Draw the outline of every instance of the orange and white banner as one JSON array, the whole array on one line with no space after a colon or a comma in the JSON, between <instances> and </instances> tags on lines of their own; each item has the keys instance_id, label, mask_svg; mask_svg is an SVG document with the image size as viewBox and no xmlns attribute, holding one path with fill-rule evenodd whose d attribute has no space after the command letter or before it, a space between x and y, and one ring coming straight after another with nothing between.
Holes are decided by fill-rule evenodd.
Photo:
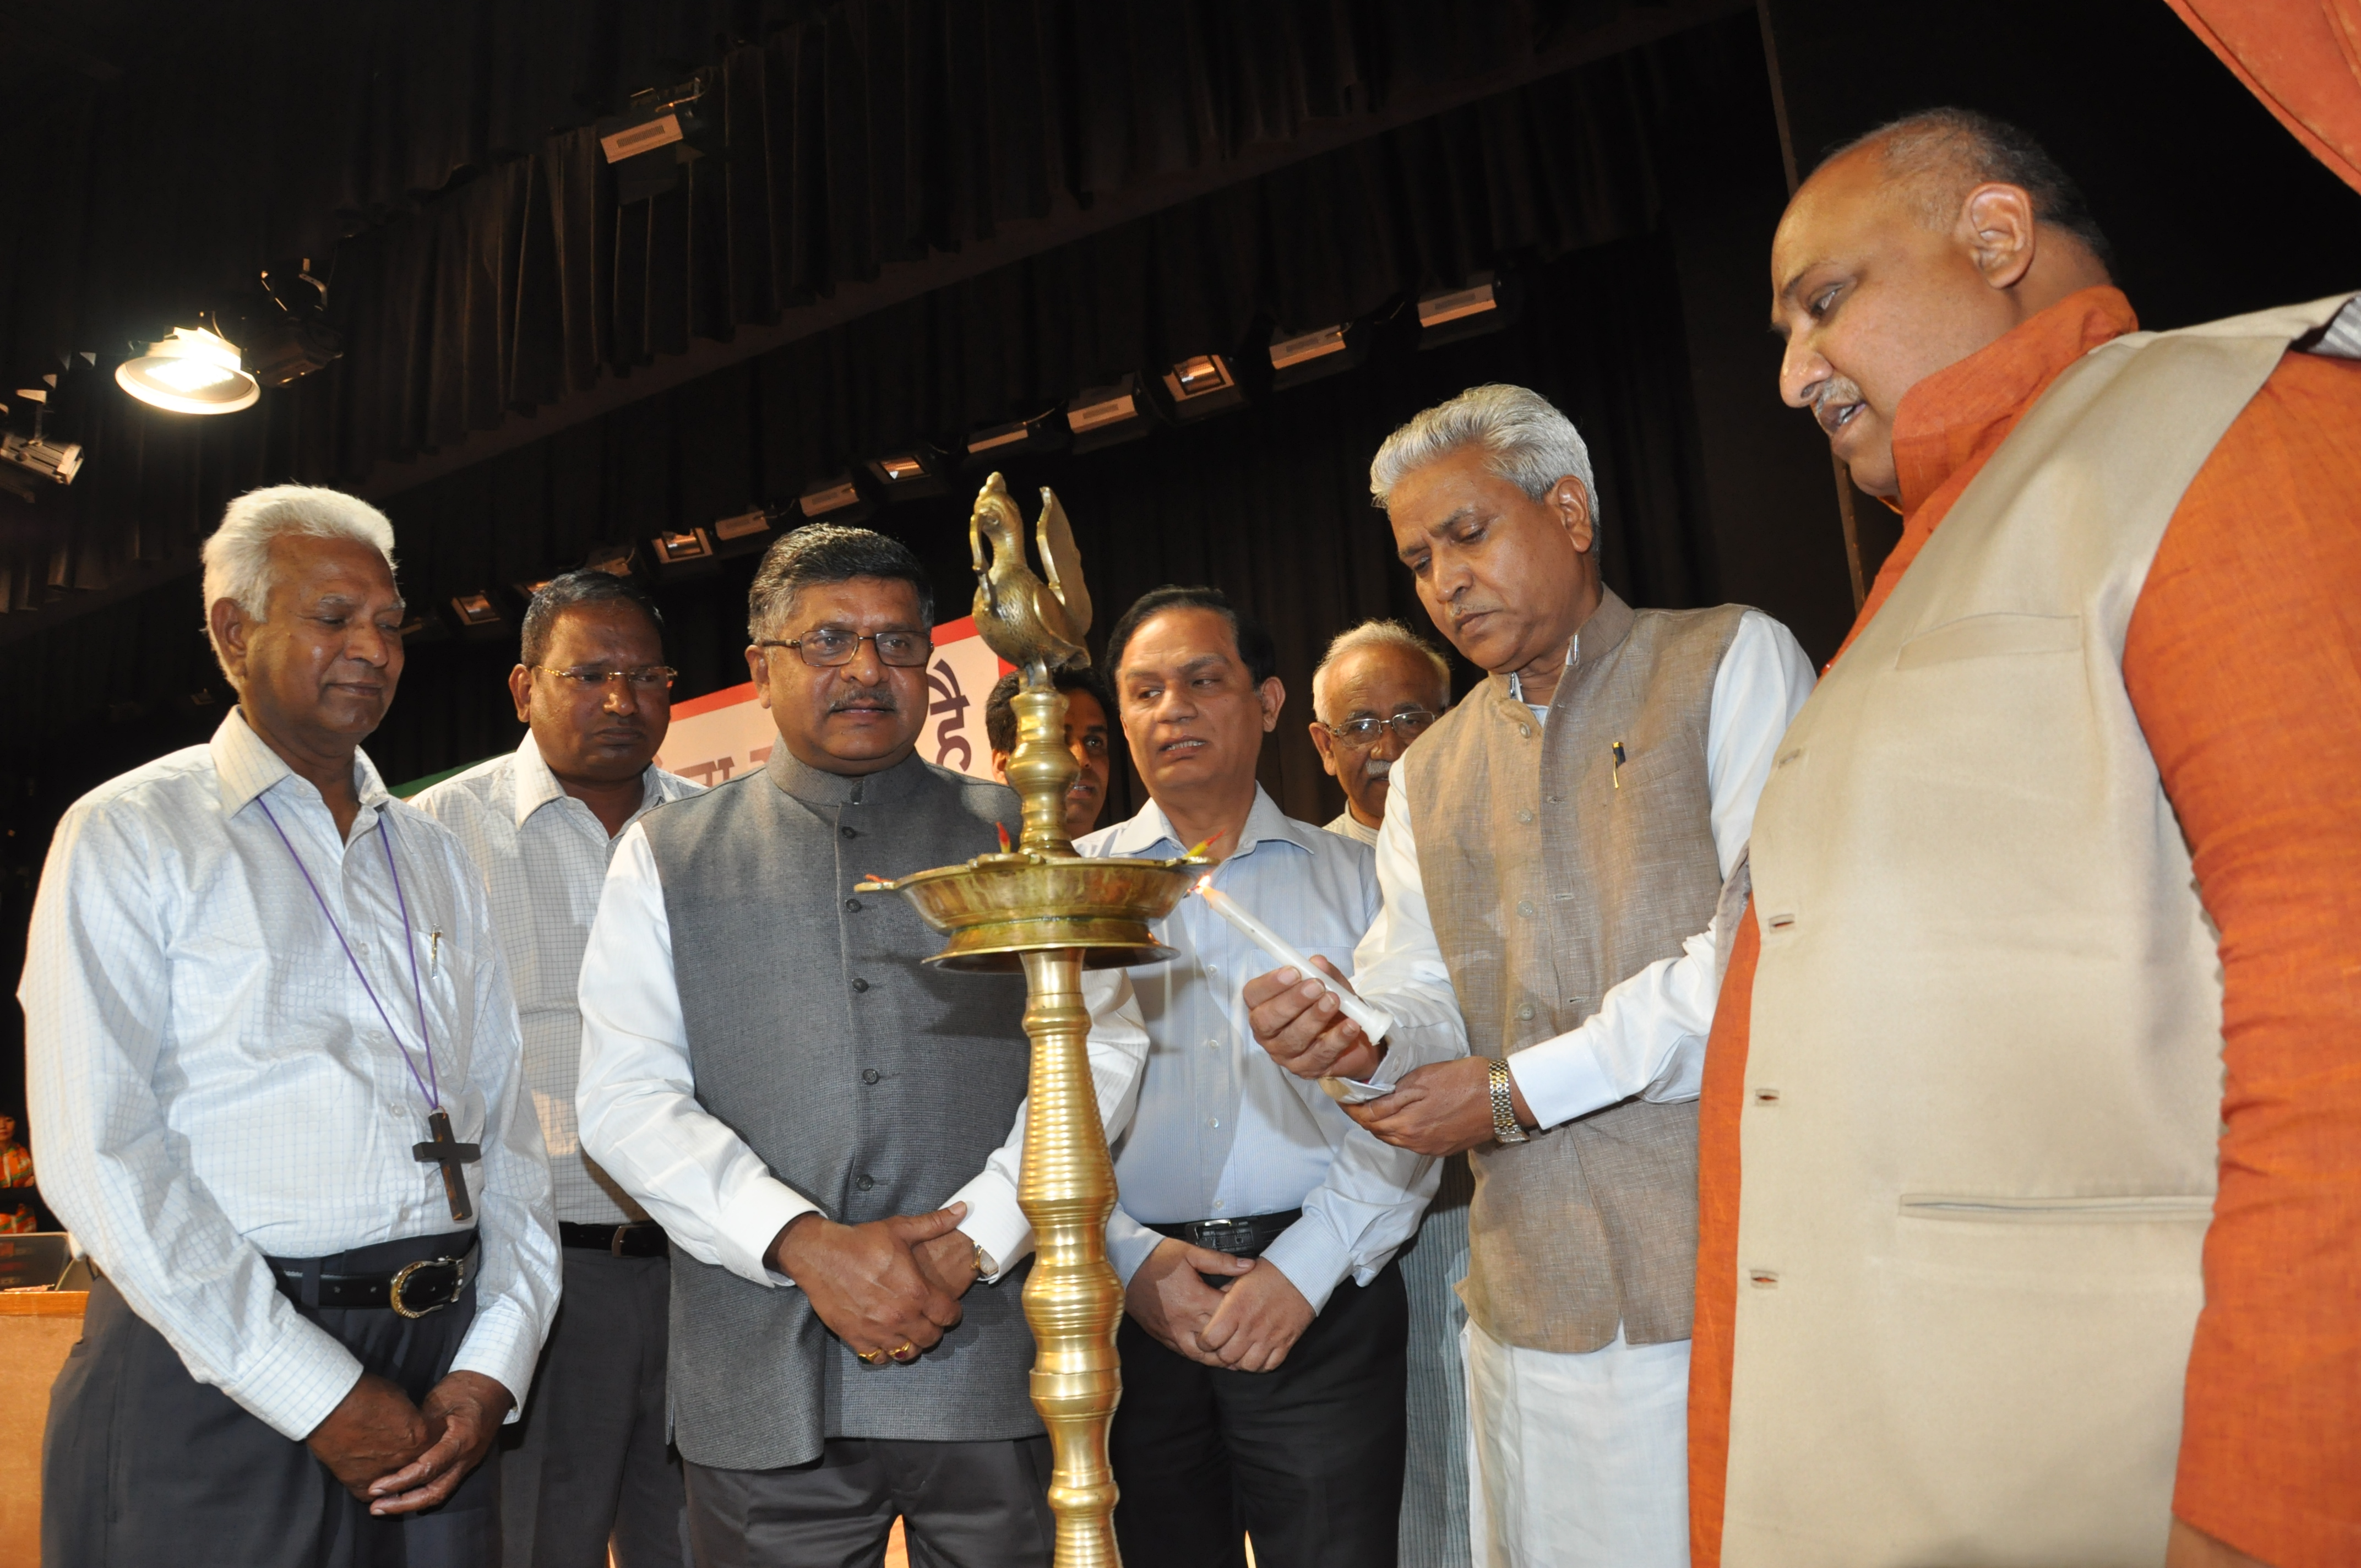
<instances>
[{"instance_id":1,"label":"orange and white banner","mask_svg":"<svg viewBox=\"0 0 2361 1568\"><path fill-rule=\"evenodd\" d=\"M928 666L928 709L918 754L939 765L989 780L993 775L983 711L991 687L1007 669L977 634L972 617L935 627L934 650ZM656 761L658 765L708 787L763 764L779 738L770 712L758 702L752 682L674 705L669 732Z\"/></svg>"}]
</instances>

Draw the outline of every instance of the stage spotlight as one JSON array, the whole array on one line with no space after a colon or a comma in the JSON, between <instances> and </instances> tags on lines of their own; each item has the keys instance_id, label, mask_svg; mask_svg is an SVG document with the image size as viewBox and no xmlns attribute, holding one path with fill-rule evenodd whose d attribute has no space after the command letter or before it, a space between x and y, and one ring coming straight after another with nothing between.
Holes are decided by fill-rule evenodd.
<instances>
[{"instance_id":1,"label":"stage spotlight","mask_svg":"<svg viewBox=\"0 0 2361 1568\"><path fill-rule=\"evenodd\" d=\"M452 597L449 601L456 619L463 632L480 638L497 634L503 625L504 619L490 591L485 589Z\"/></svg>"},{"instance_id":2,"label":"stage spotlight","mask_svg":"<svg viewBox=\"0 0 2361 1568\"><path fill-rule=\"evenodd\" d=\"M1246 398L1231 360L1221 355L1199 355L1174 364L1161 378L1175 419L1184 422L1244 405Z\"/></svg>"},{"instance_id":3,"label":"stage spotlight","mask_svg":"<svg viewBox=\"0 0 2361 1568\"><path fill-rule=\"evenodd\" d=\"M601 571L619 577L635 578L641 576L641 564L636 544L627 543L594 545L584 563L582 569Z\"/></svg>"},{"instance_id":4,"label":"stage spotlight","mask_svg":"<svg viewBox=\"0 0 2361 1568\"><path fill-rule=\"evenodd\" d=\"M710 526L715 555L724 557L752 553L765 548L774 536L774 526L781 509L763 506L737 515L718 520Z\"/></svg>"},{"instance_id":5,"label":"stage spotlight","mask_svg":"<svg viewBox=\"0 0 2361 1568\"><path fill-rule=\"evenodd\" d=\"M513 590L528 607L540 591L548 587L553 578L548 576L536 576L519 580L511 585Z\"/></svg>"},{"instance_id":6,"label":"stage spotlight","mask_svg":"<svg viewBox=\"0 0 2361 1568\"><path fill-rule=\"evenodd\" d=\"M170 411L195 414L218 414L243 411L259 400L259 383L243 368L238 348L205 328L175 327L169 336L148 345L144 353L119 365L115 373L118 385L135 399Z\"/></svg>"},{"instance_id":7,"label":"stage spotlight","mask_svg":"<svg viewBox=\"0 0 2361 1568\"><path fill-rule=\"evenodd\" d=\"M598 120L595 128L607 161L616 167L618 201L624 205L671 192L679 186L681 167L703 156L719 154L724 148L718 124L697 112L703 92L702 82L693 80L670 88L651 90L634 94L625 114Z\"/></svg>"},{"instance_id":8,"label":"stage spotlight","mask_svg":"<svg viewBox=\"0 0 2361 1568\"><path fill-rule=\"evenodd\" d=\"M29 437L0 430L0 487L30 503L43 488L70 485L79 471L83 455L79 444L49 441L45 432L49 393L46 389L18 389L16 396L34 406L34 432ZM9 411L6 404L0 404L0 415Z\"/></svg>"},{"instance_id":9,"label":"stage spotlight","mask_svg":"<svg viewBox=\"0 0 2361 1568\"><path fill-rule=\"evenodd\" d=\"M1467 287L1422 295L1416 303L1420 326L1419 348L1426 349L1498 330L1515 320L1521 297L1513 277L1488 271L1471 274Z\"/></svg>"},{"instance_id":10,"label":"stage spotlight","mask_svg":"<svg viewBox=\"0 0 2361 1568\"><path fill-rule=\"evenodd\" d=\"M863 488L860 477L849 472L818 480L806 487L798 498L797 508L806 521L851 524L863 520L873 512L875 503Z\"/></svg>"},{"instance_id":11,"label":"stage spotlight","mask_svg":"<svg viewBox=\"0 0 2361 1568\"><path fill-rule=\"evenodd\" d=\"M977 430L963 444L962 466L999 466L1016 458L1033 455L1064 446L1069 439L1068 430L1054 410L1039 416Z\"/></svg>"},{"instance_id":12,"label":"stage spotlight","mask_svg":"<svg viewBox=\"0 0 2361 1568\"><path fill-rule=\"evenodd\" d=\"M877 483L887 504L907 499L938 497L950 493L944 455L931 446L916 445L863 462L862 466Z\"/></svg>"},{"instance_id":13,"label":"stage spotlight","mask_svg":"<svg viewBox=\"0 0 2361 1568\"><path fill-rule=\"evenodd\" d=\"M667 581L701 574L717 565L712 539L706 529L700 527L658 533L650 543L657 569Z\"/></svg>"},{"instance_id":14,"label":"stage spotlight","mask_svg":"<svg viewBox=\"0 0 2361 1568\"><path fill-rule=\"evenodd\" d=\"M1115 384L1082 390L1069 403L1066 419L1073 436L1073 449L1080 455L1146 435L1150 428L1150 409L1137 375L1127 375Z\"/></svg>"},{"instance_id":15,"label":"stage spotlight","mask_svg":"<svg viewBox=\"0 0 2361 1568\"><path fill-rule=\"evenodd\" d=\"M263 290L271 302L240 324L238 343L245 368L264 386L282 387L333 362L344 353L341 335L324 320L328 286L310 272L308 257L291 278L266 269L260 274Z\"/></svg>"},{"instance_id":16,"label":"stage spotlight","mask_svg":"<svg viewBox=\"0 0 2361 1568\"><path fill-rule=\"evenodd\" d=\"M1367 357L1373 334L1364 323L1341 323L1271 342L1267 352L1273 370L1273 389L1285 389L1359 366Z\"/></svg>"}]
</instances>

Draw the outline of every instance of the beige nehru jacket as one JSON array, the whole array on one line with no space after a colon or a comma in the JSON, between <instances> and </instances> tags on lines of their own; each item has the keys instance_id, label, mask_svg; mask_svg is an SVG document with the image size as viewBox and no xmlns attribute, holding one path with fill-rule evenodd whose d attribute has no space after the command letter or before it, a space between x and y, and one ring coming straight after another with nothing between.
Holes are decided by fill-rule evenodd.
<instances>
[{"instance_id":1,"label":"beige nehru jacket","mask_svg":"<svg viewBox=\"0 0 2361 1568\"><path fill-rule=\"evenodd\" d=\"M1636 612L1609 590L1580 635L1581 652L1556 690L1545 727L1497 675L1429 729L1396 765L1413 772L1409 795L1421 873L1434 930L1475 1053L1505 1055L1570 1031L1597 1011L1607 990L1658 959L1673 957L1711 920L1722 882L1711 827L1707 748L1713 685L1745 609ZM1472 1317L1496 1341L1559 1353L1596 1351L1623 1332L1631 1344L1680 1341L1691 1333L1696 1238L1697 1103L1631 1101L1583 1116L1516 1145L1475 1150L1469 1274L1461 1290ZM1614 745L1623 745L1620 788Z\"/></svg>"},{"instance_id":2,"label":"beige nehru jacket","mask_svg":"<svg viewBox=\"0 0 2361 1568\"><path fill-rule=\"evenodd\" d=\"M2168 1529L2183 1372L2202 1296L2200 1251L2213 1201L2221 1081L2221 971L2186 848L2125 690L2120 653L2148 565L2182 491L2290 342L2342 302L2104 344L2059 378L1963 493L1892 596L1795 719L1760 800L1750 852L1761 938L1742 1115L1739 1278L1723 1562L1730 1568L2158 1564Z\"/></svg>"}]
</instances>

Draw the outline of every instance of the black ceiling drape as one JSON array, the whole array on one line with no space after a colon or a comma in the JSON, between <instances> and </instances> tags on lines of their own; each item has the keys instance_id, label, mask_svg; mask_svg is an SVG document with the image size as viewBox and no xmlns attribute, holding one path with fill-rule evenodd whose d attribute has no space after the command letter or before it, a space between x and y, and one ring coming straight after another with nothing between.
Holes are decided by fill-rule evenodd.
<instances>
[{"instance_id":1,"label":"black ceiling drape","mask_svg":"<svg viewBox=\"0 0 2361 1568\"><path fill-rule=\"evenodd\" d=\"M1051 232L1090 207L1493 71L1620 26L1667 26L1684 8L1597 0L1409 5L1406 0L1200 0L1113 5L1038 0L849 0L710 58L728 155L693 163L677 192L621 209L590 126L527 137L522 127L612 92L627 55L645 75L694 38L728 39L778 8L679 0L622 39L626 6L555 7L544 0L332 9L298 37L264 26L236 73L277 88L223 119L219 79L160 70L91 88L43 123L71 199L38 212L19 184L0 245L1 352L27 367L72 349L57 408L62 433L87 447L83 477L34 509L0 497L1 608L29 609L184 562L230 493L283 477L359 486L386 465L439 450L698 343L775 324L846 287L986 241L1013 223ZM1257 315L1311 325L1370 309L1395 291L1452 280L1521 247L1552 254L1644 225L1654 200L1646 146L1666 102L1727 67L1709 27L1585 66L1104 232L1038 271L1021 358L924 417L984 420L1174 354L1232 345ZM250 281L258 262L326 251L323 222L375 224L335 247L330 312L348 336L346 357L236 417L197 422L132 404L110 382L128 335L149 336ZM324 52L319 28L348 40L350 57Z\"/></svg>"}]
</instances>

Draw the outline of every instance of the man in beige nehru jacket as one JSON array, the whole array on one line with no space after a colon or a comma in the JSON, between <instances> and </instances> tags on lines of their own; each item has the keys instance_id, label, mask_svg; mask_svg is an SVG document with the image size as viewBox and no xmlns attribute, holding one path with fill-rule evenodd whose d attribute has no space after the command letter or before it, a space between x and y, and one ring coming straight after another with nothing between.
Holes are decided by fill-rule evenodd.
<instances>
[{"instance_id":1,"label":"man in beige nehru jacket","mask_svg":"<svg viewBox=\"0 0 2361 1568\"><path fill-rule=\"evenodd\" d=\"M1675 1568L1687 1563L1685 1429L1696 1229L1696 1102L1716 990L1716 904L1742 851L1780 735L1812 687L1811 667L1786 630L1747 608L1635 611L1600 580L1597 492L1587 449L1570 422L1543 398L1521 388L1485 385L1421 414L1387 440L1372 465L1372 489L1436 626L1489 678L1397 763L1377 852L1385 908L1356 955L1356 984L1405 1026L1455 1023L1471 1055L1419 1068L1352 1115L1383 1140L1432 1156L1468 1152L1475 1177L1466 1283L1471 1545L1478 1564ZM1279 971L1248 986L1257 1039L1293 1071L1367 1076L1378 1056L1317 987Z\"/></svg>"}]
</instances>

